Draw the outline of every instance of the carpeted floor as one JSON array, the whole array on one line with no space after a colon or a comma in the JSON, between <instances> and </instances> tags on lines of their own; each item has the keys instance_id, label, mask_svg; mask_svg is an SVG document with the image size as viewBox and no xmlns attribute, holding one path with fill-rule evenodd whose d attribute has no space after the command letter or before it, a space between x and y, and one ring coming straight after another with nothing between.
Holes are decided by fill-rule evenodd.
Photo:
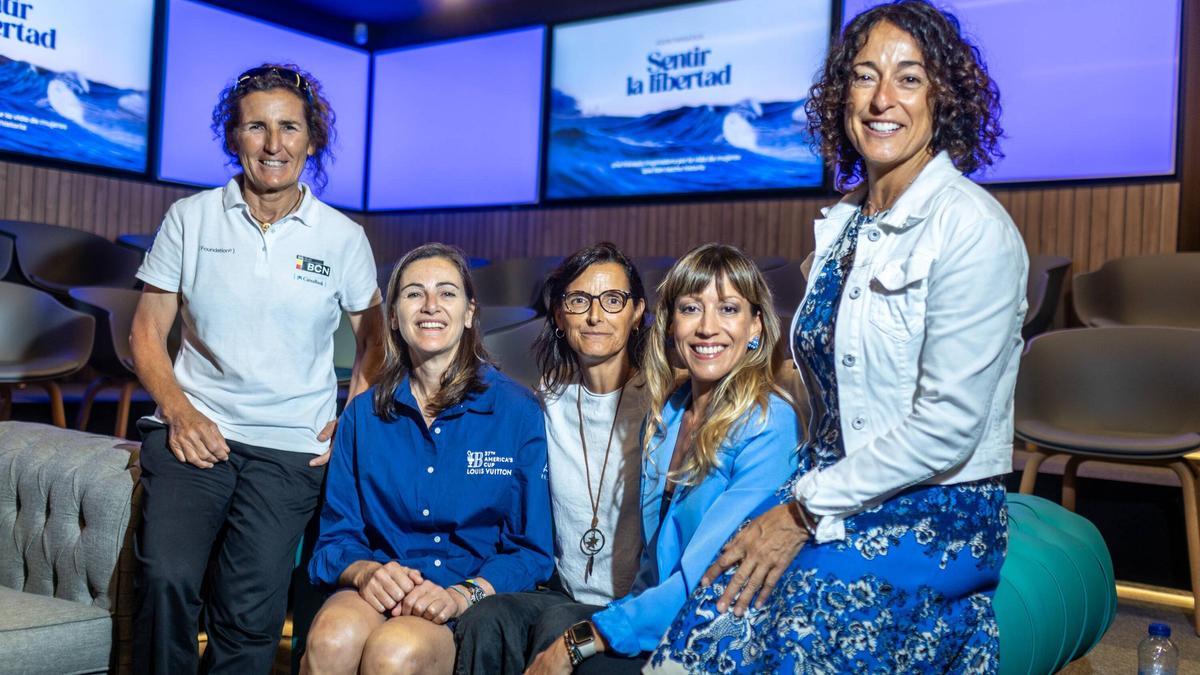
<instances>
[{"instance_id":1,"label":"carpeted floor","mask_svg":"<svg viewBox=\"0 0 1200 675\"><path fill-rule=\"evenodd\" d=\"M1179 675L1200 675L1200 639L1193 631L1190 614L1182 609L1135 602L1120 602L1114 622L1100 642L1087 656L1070 664L1060 672L1064 675L1132 675L1137 672L1137 645L1146 634L1148 625L1153 622L1162 622L1171 626L1172 634L1171 638L1180 650Z\"/></svg>"}]
</instances>

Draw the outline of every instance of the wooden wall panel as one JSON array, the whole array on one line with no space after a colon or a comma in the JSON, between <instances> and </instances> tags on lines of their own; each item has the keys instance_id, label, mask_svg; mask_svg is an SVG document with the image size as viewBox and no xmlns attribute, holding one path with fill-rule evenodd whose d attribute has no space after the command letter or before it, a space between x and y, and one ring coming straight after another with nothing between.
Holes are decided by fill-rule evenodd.
<instances>
[{"instance_id":1,"label":"wooden wall panel","mask_svg":"<svg viewBox=\"0 0 1200 675\"><path fill-rule=\"evenodd\" d=\"M701 242L722 241L738 245L753 255L805 256L813 247L812 222L834 196L626 205L484 210L398 214L349 214L366 227L379 261L391 261L410 248L425 241L442 241L459 245L472 255L493 258L562 254L601 239L610 239L633 255L676 255ZM1030 252L1063 255L1075 260L1075 272L1094 270L1111 257L1176 251L1179 232L1180 184L1176 181L1032 188L994 188L993 193L1008 210L1024 236ZM0 218L38 221L84 229L112 239L123 233L153 233L169 205L196 189L0 161Z\"/></svg>"},{"instance_id":2,"label":"wooden wall panel","mask_svg":"<svg viewBox=\"0 0 1200 675\"><path fill-rule=\"evenodd\" d=\"M196 189L79 172L0 161L0 219L25 220L67 226L96 233L111 239L125 233L149 233L155 231L169 205L179 199L194 193Z\"/></svg>"},{"instance_id":3,"label":"wooden wall panel","mask_svg":"<svg viewBox=\"0 0 1200 675\"><path fill-rule=\"evenodd\" d=\"M751 254L803 257L813 248L812 222L833 197L799 198L620 206L568 207L520 210L484 210L454 213L360 214L380 261L392 260L415 245L428 241L441 241L462 246L470 255L491 258L561 254L601 239L610 239L633 255L678 255L694 245L708 241L722 241L738 245ZM993 193L1008 210L1021 231L1031 254L1065 255L1075 261L1075 272L1094 270L1109 258L1176 251L1180 185L1174 181L1163 182L1034 188L993 188Z\"/></svg>"}]
</instances>

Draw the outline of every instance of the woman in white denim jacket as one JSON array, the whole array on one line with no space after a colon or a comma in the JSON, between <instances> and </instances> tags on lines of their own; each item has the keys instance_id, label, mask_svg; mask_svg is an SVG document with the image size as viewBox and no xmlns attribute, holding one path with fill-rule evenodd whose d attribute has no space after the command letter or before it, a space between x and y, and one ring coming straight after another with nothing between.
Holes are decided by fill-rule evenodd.
<instances>
[{"instance_id":1,"label":"woman in white denim jacket","mask_svg":"<svg viewBox=\"0 0 1200 675\"><path fill-rule=\"evenodd\" d=\"M1011 470L1013 393L1021 349L1027 257L1022 239L1006 212L988 193L963 176L993 161L998 136L998 94L974 48L961 36L956 19L919 0L874 7L849 22L807 104L809 123L843 183L858 186L818 220L806 294L792 326L793 354L813 401L808 436L797 475L728 542L650 660L658 670L787 672L996 671L998 640L991 600L1008 543L1003 476Z\"/></svg>"}]
</instances>

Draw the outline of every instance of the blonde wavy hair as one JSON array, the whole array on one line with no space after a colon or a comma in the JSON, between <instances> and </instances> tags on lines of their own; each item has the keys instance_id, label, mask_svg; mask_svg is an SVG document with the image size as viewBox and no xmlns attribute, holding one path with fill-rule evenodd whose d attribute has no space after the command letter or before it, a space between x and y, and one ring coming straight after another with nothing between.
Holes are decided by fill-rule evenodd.
<instances>
[{"instance_id":1,"label":"blonde wavy hair","mask_svg":"<svg viewBox=\"0 0 1200 675\"><path fill-rule=\"evenodd\" d=\"M759 407L759 419L765 417L771 392L777 393L790 402L790 396L775 384L774 371L776 347L781 336L781 326L774 309L772 293L756 265L740 249L724 244L704 244L693 249L675 263L659 286L654 323L647 341L644 364L650 407L644 427L643 453L648 460L665 432L663 410L667 400L687 377L672 337L675 304L681 296L700 294L712 282L722 296L734 290L746 299L761 320L760 344L757 349L747 351L717 385L709 401L707 410L697 412L703 421L693 432L689 451L677 470L670 473L668 479L679 484L692 485L701 482L716 465L719 451L737 423L750 423L752 407Z\"/></svg>"}]
</instances>

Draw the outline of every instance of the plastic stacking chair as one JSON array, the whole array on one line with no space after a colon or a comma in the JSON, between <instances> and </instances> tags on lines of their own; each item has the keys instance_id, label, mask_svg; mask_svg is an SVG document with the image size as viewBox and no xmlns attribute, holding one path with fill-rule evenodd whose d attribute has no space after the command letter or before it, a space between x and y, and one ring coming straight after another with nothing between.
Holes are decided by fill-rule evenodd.
<instances>
[{"instance_id":1,"label":"plastic stacking chair","mask_svg":"<svg viewBox=\"0 0 1200 675\"><path fill-rule=\"evenodd\" d=\"M97 235L75 229L46 224L17 221L0 221L0 234L6 234L14 239L17 267L24 279L31 285L65 297L70 288L84 286L99 286L131 288L136 284L135 275L143 256L128 248L113 243Z\"/></svg>"},{"instance_id":2,"label":"plastic stacking chair","mask_svg":"<svg viewBox=\"0 0 1200 675\"><path fill-rule=\"evenodd\" d=\"M539 383L540 375L532 351L534 341L542 329L544 320L537 319L485 335L483 341L485 347L502 372L518 382L532 389Z\"/></svg>"},{"instance_id":3,"label":"plastic stacking chair","mask_svg":"<svg viewBox=\"0 0 1200 675\"><path fill-rule=\"evenodd\" d=\"M787 308L789 317L804 297L806 279L802 267L802 260L792 260L781 266L770 270L763 271L763 276L772 291L776 308Z\"/></svg>"},{"instance_id":4,"label":"plastic stacking chair","mask_svg":"<svg viewBox=\"0 0 1200 675\"><path fill-rule=\"evenodd\" d=\"M139 385L134 368L133 356L129 341L133 319L141 293L131 289L96 287L71 288L69 295L78 310L88 312L97 320L97 332L90 363L99 375L89 385L82 399L75 426L81 431L86 431L94 401L99 392L110 387L120 387L114 433L115 437L126 438L132 397Z\"/></svg>"},{"instance_id":5,"label":"plastic stacking chair","mask_svg":"<svg viewBox=\"0 0 1200 675\"><path fill-rule=\"evenodd\" d=\"M781 267L790 262L787 258L779 256L756 256L752 258L759 270L763 272Z\"/></svg>"},{"instance_id":6,"label":"plastic stacking chair","mask_svg":"<svg viewBox=\"0 0 1200 675\"><path fill-rule=\"evenodd\" d=\"M14 244L12 238L0 234L0 280L3 280L11 269L14 251Z\"/></svg>"},{"instance_id":7,"label":"plastic stacking chair","mask_svg":"<svg viewBox=\"0 0 1200 675\"><path fill-rule=\"evenodd\" d=\"M540 293L545 278L564 258L557 256L546 257L514 258L494 262L489 265L472 271L472 276L477 295L477 301L482 306L528 306L542 313Z\"/></svg>"},{"instance_id":8,"label":"plastic stacking chair","mask_svg":"<svg viewBox=\"0 0 1200 675\"><path fill-rule=\"evenodd\" d=\"M338 384L342 386L348 385L351 379L357 348L355 336L348 316L343 311L340 323L334 334L334 363Z\"/></svg>"},{"instance_id":9,"label":"plastic stacking chair","mask_svg":"<svg viewBox=\"0 0 1200 675\"><path fill-rule=\"evenodd\" d=\"M95 333L95 320L91 316L68 309L44 292L18 284L0 281L0 387L3 391L0 412L7 413L11 408L11 384L35 383L44 388L50 396L52 419L55 425L66 428L65 413L61 390L53 380L75 373L85 365L91 352Z\"/></svg>"},{"instance_id":10,"label":"plastic stacking chair","mask_svg":"<svg viewBox=\"0 0 1200 675\"><path fill-rule=\"evenodd\" d=\"M658 296L658 289L669 271L669 268L651 268L646 270L639 269L639 274L642 276L643 286L646 296L646 313L653 313L657 304Z\"/></svg>"},{"instance_id":11,"label":"plastic stacking chair","mask_svg":"<svg viewBox=\"0 0 1200 675\"><path fill-rule=\"evenodd\" d=\"M1127 257L1110 260L1097 271L1075 276L1073 292L1074 308L1082 323L1088 326L1134 325L1200 328L1200 253L1177 253L1161 255Z\"/></svg>"},{"instance_id":12,"label":"plastic stacking chair","mask_svg":"<svg viewBox=\"0 0 1200 675\"><path fill-rule=\"evenodd\" d=\"M1088 461L1164 466L1174 471L1181 482L1193 596L1200 608L1200 514L1197 510L1197 480L1200 470L1185 457L1200 447L1200 330L1156 327L1105 327L1052 332L1034 337L1022 359L1015 395L1015 433L1032 453L1023 470L1020 492L1031 494L1039 467L1045 459L1060 453L1069 456L1062 477L1062 505L1072 511L1077 500L1076 478L1079 464ZM1194 626L1200 635L1200 612L1194 616Z\"/></svg>"},{"instance_id":13,"label":"plastic stacking chair","mask_svg":"<svg viewBox=\"0 0 1200 675\"><path fill-rule=\"evenodd\" d=\"M1030 256L1028 278L1026 291L1028 307L1021 337L1027 340L1046 331L1054 320L1062 293L1064 279L1071 265L1071 260L1065 257L1041 255Z\"/></svg>"},{"instance_id":14,"label":"plastic stacking chair","mask_svg":"<svg viewBox=\"0 0 1200 675\"><path fill-rule=\"evenodd\" d=\"M116 243L139 252L143 254L149 251L155 239L156 234L124 234L117 237Z\"/></svg>"},{"instance_id":15,"label":"plastic stacking chair","mask_svg":"<svg viewBox=\"0 0 1200 675\"><path fill-rule=\"evenodd\" d=\"M498 306L482 306L476 315L484 336L489 334L522 324L533 319L537 316L536 312L528 307Z\"/></svg>"}]
</instances>

